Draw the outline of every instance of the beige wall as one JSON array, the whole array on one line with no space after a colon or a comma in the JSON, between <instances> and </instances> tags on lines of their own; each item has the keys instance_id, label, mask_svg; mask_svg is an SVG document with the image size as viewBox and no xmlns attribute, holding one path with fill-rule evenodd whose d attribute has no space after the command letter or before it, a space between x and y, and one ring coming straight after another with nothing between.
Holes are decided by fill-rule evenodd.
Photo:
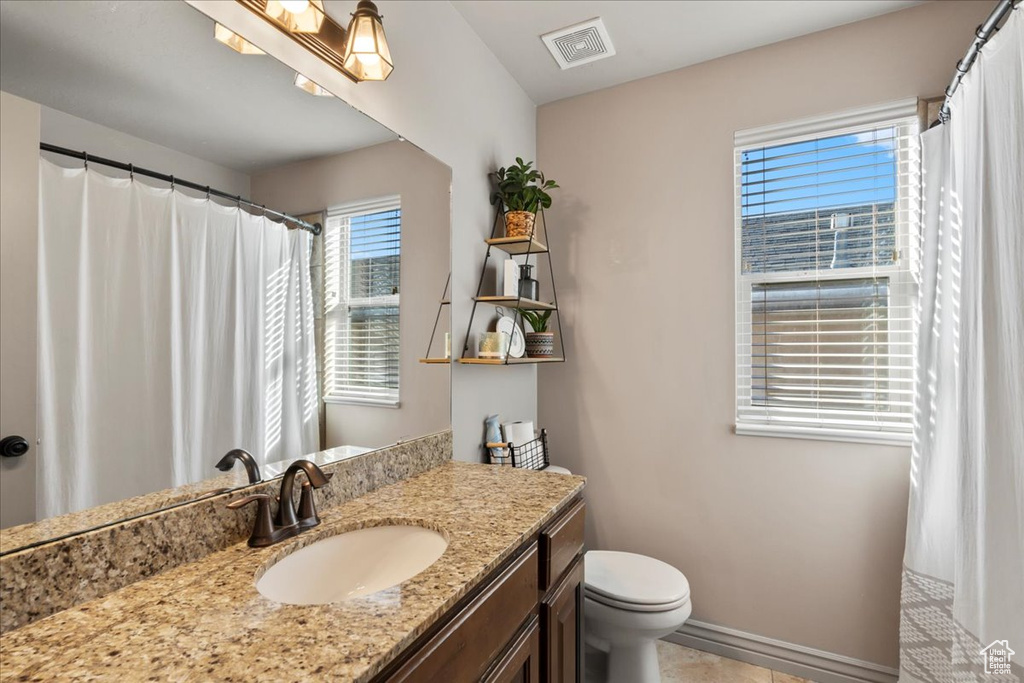
<instances>
[{"instance_id":1,"label":"beige wall","mask_svg":"<svg viewBox=\"0 0 1024 683\"><path fill-rule=\"evenodd\" d=\"M35 520L36 360L36 327L38 176L40 109L38 104L0 91L0 235L0 332L0 438L18 434L30 442L31 448L24 457L0 459L0 528Z\"/></svg>"},{"instance_id":2,"label":"beige wall","mask_svg":"<svg viewBox=\"0 0 1024 683\"><path fill-rule=\"evenodd\" d=\"M991 2L935 2L540 107L538 115L538 164L563 187L549 216L569 362L539 373L539 422L550 429L555 461L589 477L589 546L649 553L678 566L691 580L695 619L895 667L896 663L900 576L907 500L909 451L905 448L734 435L733 134L736 130L912 96L941 94L975 29L991 9Z\"/></svg>"},{"instance_id":3,"label":"beige wall","mask_svg":"<svg viewBox=\"0 0 1024 683\"><path fill-rule=\"evenodd\" d=\"M326 447L341 445L380 446L450 427L450 366L419 364L418 359L424 356L450 265L450 201L451 169L408 142L396 141L339 155L284 166L252 176L253 200L292 214L318 211L342 204L392 195L401 195L402 217L400 321L401 331L400 408L328 404L326 414ZM446 311L433 349L434 355L442 355L449 317Z\"/></svg>"}]
</instances>

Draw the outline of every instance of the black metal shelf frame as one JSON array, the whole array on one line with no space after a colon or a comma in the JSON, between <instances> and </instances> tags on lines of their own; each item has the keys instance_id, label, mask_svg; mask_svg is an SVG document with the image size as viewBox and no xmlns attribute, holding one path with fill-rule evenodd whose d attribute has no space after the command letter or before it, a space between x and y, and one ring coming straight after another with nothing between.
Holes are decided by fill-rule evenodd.
<instances>
[{"instance_id":1,"label":"black metal shelf frame","mask_svg":"<svg viewBox=\"0 0 1024 683\"><path fill-rule=\"evenodd\" d=\"M543 208L539 208L535 216L535 222L533 231L529 238L523 238L528 245L526 251L515 255L525 255L525 265L530 265L531 256L546 255L552 296L553 313L557 327L559 354L556 359L550 359L545 362L565 362L566 358L555 280L551 255L551 247ZM468 358L472 330L476 312L482 292L492 249L504 251L500 246L487 243L487 249L481 271L471 313L467 327L461 357ZM496 211L490 238L495 239L504 236L505 210L500 204ZM520 326L523 321L519 306L524 299L517 287L515 311L513 317L514 325ZM533 251L534 245L539 238L541 225L543 228L543 251ZM507 352L502 365L509 365L511 356Z\"/></svg>"},{"instance_id":2,"label":"black metal shelf frame","mask_svg":"<svg viewBox=\"0 0 1024 683\"><path fill-rule=\"evenodd\" d=\"M450 305L449 289L451 282L451 272L449 272L443 292L439 301L437 313L426 351L425 358L430 359L430 354L436 334L442 311L445 305Z\"/></svg>"}]
</instances>

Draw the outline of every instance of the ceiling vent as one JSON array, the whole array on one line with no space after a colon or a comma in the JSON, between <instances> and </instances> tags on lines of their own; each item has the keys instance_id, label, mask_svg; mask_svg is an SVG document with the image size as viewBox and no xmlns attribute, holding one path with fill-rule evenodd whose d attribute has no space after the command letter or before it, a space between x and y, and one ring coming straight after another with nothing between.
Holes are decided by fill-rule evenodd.
<instances>
[{"instance_id":1,"label":"ceiling vent","mask_svg":"<svg viewBox=\"0 0 1024 683\"><path fill-rule=\"evenodd\" d=\"M563 70L616 55L615 50L603 21L599 17L542 35L542 39L558 65Z\"/></svg>"}]
</instances>

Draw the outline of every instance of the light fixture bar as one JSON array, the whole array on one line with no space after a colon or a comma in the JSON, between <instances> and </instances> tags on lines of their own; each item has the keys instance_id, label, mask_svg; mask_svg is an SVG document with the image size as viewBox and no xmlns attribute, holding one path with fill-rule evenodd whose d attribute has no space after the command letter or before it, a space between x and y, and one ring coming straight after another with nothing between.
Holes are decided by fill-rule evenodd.
<instances>
[{"instance_id":1,"label":"light fixture bar","mask_svg":"<svg viewBox=\"0 0 1024 683\"><path fill-rule=\"evenodd\" d=\"M235 0L240 4L278 29L351 80L358 83L359 79L344 67L344 58L347 35L347 29L341 26L325 14L319 31L315 33L296 32L289 30L286 25L272 19L266 14L267 0ZM315 5L310 4L310 10L315 11Z\"/></svg>"},{"instance_id":2,"label":"light fixture bar","mask_svg":"<svg viewBox=\"0 0 1024 683\"><path fill-rule=\"evenodd\" d=\"M382 19L375 4L369 0L360 0L347 28L337 23L324 12L322 0L235 0L240 4L287 35L310 52L356 83L368 80L386 80L394 68L383 27Z\"/></svg>"}]
</instances>

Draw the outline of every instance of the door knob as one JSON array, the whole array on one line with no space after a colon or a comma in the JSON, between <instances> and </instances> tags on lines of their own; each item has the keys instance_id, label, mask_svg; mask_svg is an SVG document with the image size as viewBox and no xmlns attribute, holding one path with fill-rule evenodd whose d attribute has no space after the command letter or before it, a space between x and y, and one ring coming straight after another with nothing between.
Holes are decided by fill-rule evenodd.
<instances>
[{"instance_id":1,"label":"door knob","mask_svg":"<svg viewBox=\"0 0 1024 683\"><path fill-rule=\"evenodd\" d=\"M20 436L13 435L3 438L0 442L0 456L5 457L19 457L25 455L28 451L30 446L27 440Z\"/></svg>"}]
</instances>

